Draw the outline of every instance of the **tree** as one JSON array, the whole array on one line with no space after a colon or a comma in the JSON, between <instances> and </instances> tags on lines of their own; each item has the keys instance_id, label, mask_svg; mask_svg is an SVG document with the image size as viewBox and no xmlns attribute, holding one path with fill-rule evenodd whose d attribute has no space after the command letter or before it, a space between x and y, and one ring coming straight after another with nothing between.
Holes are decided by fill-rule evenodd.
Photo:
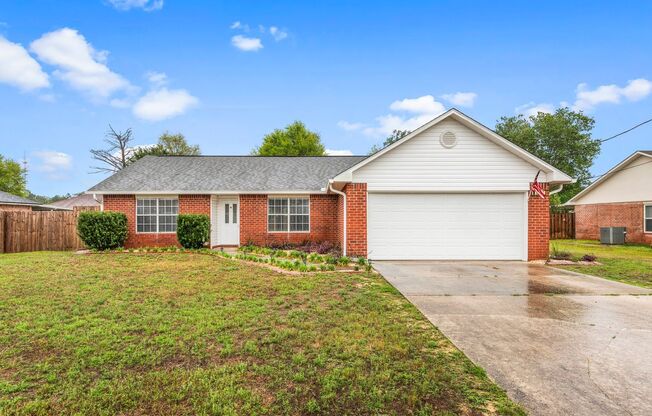
<instances>
[{"instance_id":1,"label":"tree","mask_svg":"<svg viewBox=\"0 0 652 416\"><path fill-rule=\"evenodd\" d=\"M369 152L369 155L373 154L401 139L411 132L408 130L393 130L392 134L385 139L381 147L377 145L373 145Z\"/></svg>"},{"instance_id":2,"label":"tree","mask_svg":"<svg viewBox=\"0 0 652 416\"><path fill-rule=\"evenodd\" d=\"M93 166L92 169L96 169L94 173L107 172L114 173L126 167L130 162L130 158L132 151L130 144L132 140L132 130L129 128L122 132L116 132L110 124L109 130L106 134L105 141L109 146L107 150L99 149L91 149L92 158L106 165L107 166Z\"/></svg>"},{"instance_id":3,"label":"tree","mask_svg":"<svg viewBox=\"0 0 652 416\"><path fill-rule=\"evenodd\" d=\"M143 146L134 148L130 156L129 163L133 162L147 155L161 156L198 155L202 154L198 145L189 145L186 140L183 134L179 133L175 134L170 134L166 132L160 136L157 144L150 146Z\"/></svg>"},{"instance_id":4,"label":"tree","mask_svg":"<svg viewBox=\"0 0 652 416\"><path fill-rule=\"evenodd\" d=\"M287 126L284 130L276 129L271 133L264 136L262 145L252 150L252 155L267 156L320 156L325 155L325 148L321 142L319 134L308 130L304 124L300 121L297 121Z\"/></svg>"},{"instance_id":5,"label":"tree","mask_svg":"<svg viewBox=\"0 0 652 416\"><path fill-rule=\"evenodd\" d=\"M0 155L0 190L11 194L23 197L27 197L26 180L25 171L18 162Z\"/></svg>"},{"instance_id":6,"label":"tree","mask_svg":"<svg viewBox=\"0 0 652 416\"><path fill-rule=\"evenodd\" d=\"M540 112L536 115L526 118L522 115L507 117L502 117L496 126L496 132L507 139L564 172L577 180L574 184L565 185L563 190L551 200L552 204L564 203L590 184L591 175L589 170L600 151L600 141L591 138L591 133L595 122L593 118L582 113L573 111L568 108L559 108L552 114Z\"/></svg>"}]
</instances>

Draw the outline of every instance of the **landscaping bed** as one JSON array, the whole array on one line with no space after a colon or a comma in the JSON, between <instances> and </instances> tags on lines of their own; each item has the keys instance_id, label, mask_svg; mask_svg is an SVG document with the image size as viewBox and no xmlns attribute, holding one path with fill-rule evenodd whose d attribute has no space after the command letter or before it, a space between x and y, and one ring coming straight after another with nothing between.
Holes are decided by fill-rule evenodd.
<instances>
[{"instance_id":1,"label":"landscaping bed","mask_svg":"<svg viewBox=\"0 0 652 416\"><path fill-rule=\"evenodd\" d=\"M361 257L353 258L340 255L336 249L323 254L293 249L278 249L248 245L237 248L237 253L233 254L222 250L205 248L199 249L187 249L174 246L162 247L146 247L134 249L121 249L100 251L96 250L83 250L79 253L127 253L142 254L165 253L195 253L247 261L271 266L272 268L304 273L311 272L359 272L363 271L369 273L373 270L370 262Z\"/></svg>"}]
</instances>

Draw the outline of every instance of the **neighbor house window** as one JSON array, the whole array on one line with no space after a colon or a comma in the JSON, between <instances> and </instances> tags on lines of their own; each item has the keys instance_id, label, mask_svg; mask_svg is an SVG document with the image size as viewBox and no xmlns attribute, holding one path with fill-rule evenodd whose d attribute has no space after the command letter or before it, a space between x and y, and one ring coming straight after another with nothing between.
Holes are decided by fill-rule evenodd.
<instances>
[{"instance_id":1,"label":"neighbor house window","mask_svg":"<svg viewBox=\"0 0 652 416\"><path fill-rule=\"evenodd\" d=\"M310 215L309 198L305 197L276 197L268 199L268 232L308 232L310 228Z\"/></svg>"},{"instance_id":2,"label":"neighbor house window","mask_svg":"<svg viewBox=\"0 0 652 416\"><path fill-rule=\"evenodd\" d=\"M136 208L136 224L137 232L144 233L171 233L176 232L177 228L178 204L178 199L174 198L138 198Z\"/></svg>"},{"instance_id":3,"label":"neighbor house window","mask_svg":"<svg viewBox=\"0 0 652 416\"><path fill-rule=\"evenodd\" d=\"M648 233L652 233L652 204L650 204L644 206L644 231Z\"/></svg>"}]
</instances>

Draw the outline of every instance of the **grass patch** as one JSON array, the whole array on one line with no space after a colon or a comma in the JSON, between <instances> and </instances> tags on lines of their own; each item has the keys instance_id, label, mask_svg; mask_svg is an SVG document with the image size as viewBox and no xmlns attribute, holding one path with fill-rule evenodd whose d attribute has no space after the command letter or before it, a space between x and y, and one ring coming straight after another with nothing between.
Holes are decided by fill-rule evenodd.
<instances>
[{"instance_id":1,"label":"grass patch","mask_svg":"<svg viewBox=\"0 0 652 416\"><path fill-rule=\"evenodd\" d=\"M189 253L90 255L44 252L0 255L0 415L90 414L227 414L524 414L513 402L414 308L379 276L341 273L290 276L224 258Z\"/></svg>"},{"instance_id":2,"label":"grass patch","mask_svg":"<svg viewBox=\"0 0 652 416\"><path fill-rule=\"evenodd\" d=\"M586 240L552 240L551 245L551 250L569 252L574 260L578 260L583 256L587 254L596 256L600 265L579 266L573 265L554 265L557 267L597 276L617 281L647 288L652 288L652 247L645 245L634 244L620 245L602 245L598 241Z\"/></svg>"}]
</instances>

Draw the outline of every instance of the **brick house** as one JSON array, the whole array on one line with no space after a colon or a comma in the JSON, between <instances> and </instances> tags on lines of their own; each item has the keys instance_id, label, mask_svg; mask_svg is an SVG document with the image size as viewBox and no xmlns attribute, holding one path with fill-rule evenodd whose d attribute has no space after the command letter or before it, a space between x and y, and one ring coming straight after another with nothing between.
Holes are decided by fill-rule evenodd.
<instances>
[{"instance_id":1,"label":"brick house","mask_svg":"<svg viewBox=\"0 0 652 416\"><path fill-rule=\"evenodd\" d=\"M236 156L191 156L145 157L93 187L86 193L104 196L102 210L125 212L130 227L127 243L129 247L176 244L176 216L180 213L203 213L211 218L210 246L236 246L251 242L260 245L282 242L329 241L340 244L346 254L377 259L475 259L526 260L547 258L549 231L548 189L572 182L572 178L513 144L454 108L432 120L395 143L370 156L280 157ZM530 184L538 173L545 190L545 198L529 195Z\"/></svg>"},{"instance_id":2,"label":"brick house","mask_svg":"<svg viewBox=\"0 0 652 416\"><path fill-rule=\"evenodd\" d=\"M626 238L627 242L652 244L652 151L636 151L631 155L570 200L566 205L573 205L576 213L576 238L599 240L599 228L612 226L625 227L627 232Z\"/></svg>"}]
</instances>

